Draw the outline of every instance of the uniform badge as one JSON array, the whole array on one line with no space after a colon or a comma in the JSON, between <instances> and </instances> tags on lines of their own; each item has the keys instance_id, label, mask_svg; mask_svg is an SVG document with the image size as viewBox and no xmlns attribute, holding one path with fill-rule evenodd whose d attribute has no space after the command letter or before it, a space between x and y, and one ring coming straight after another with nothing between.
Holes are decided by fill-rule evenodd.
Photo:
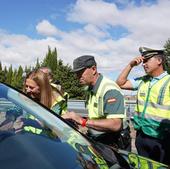
<instances>
[{"instance_id":1,"label":"uniform badge","mask_svg":"<svg viewBox=\"0 0 170 169\"><path fill-rule=\"evenodd\" d=\"M109 103L113 103L117 101L116 98L110 98L106 101Z\"/></svg>"},{"instance_id":2,"label":"uniform badge","mask_svg":"<svg viewBox=\"0 0 170 169\"><path fill-rule=\"evenodd\" d=\"M140 92L140 97L145 97L145 92Z\"/></svg>"}]
</instances>

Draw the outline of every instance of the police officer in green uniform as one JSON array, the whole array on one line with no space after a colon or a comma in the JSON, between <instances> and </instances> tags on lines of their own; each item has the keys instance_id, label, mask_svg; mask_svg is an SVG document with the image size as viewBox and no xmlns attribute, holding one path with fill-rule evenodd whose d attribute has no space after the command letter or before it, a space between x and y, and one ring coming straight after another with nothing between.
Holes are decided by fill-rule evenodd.
<instances>
[{"instance_id":1,"label":"police officer in green uniform","mask_svg":"<svg viewBox=\"0 0 170 169\"><path fill-rule=\"evenodd\" d=\"M67 119L71 119L82 125L82 127L88 127L88 133L91 137L97 141L101 142L108 145L117 145L119 148L129 150L131 149L131 144L130 133L127 121L126 120L125 108L124 101L124 97L118 85L113 81L105 77L97 71L97 67L96 62L93 56L88 55L84 55L77 58L73 61L73 72L75 72L79 80L80 84L84 85L88 87L87 91L88 95L87 103L88 113L88 118L86 119L80 116L74 112L69 112L62 116Z\"/></svg>"},{"instance_id":2,"label":"police officer in green uniform","mask_svg":"<svg viewBox=\"0 0 170 169\"><path fill-rule=\"evenodd\" d=\"M136 140L135 144L139 155L141 155L166 164L170 164L170 144L168 143L170 139L169 135L170 125L170 75L164 70L166 61L165 56L163 50L157 50L144 47L140 47L139 50L141 52L141 56L134 58L125 68L119 76L117 80L117 84L123 89L137 90L137 102L134 116L133 120L134 124L134 127L137 131ZM128 80L127 78L130 72L133 67L138 65L142 62L146 75L138 78Z\"/></svg>"}]
</instances>

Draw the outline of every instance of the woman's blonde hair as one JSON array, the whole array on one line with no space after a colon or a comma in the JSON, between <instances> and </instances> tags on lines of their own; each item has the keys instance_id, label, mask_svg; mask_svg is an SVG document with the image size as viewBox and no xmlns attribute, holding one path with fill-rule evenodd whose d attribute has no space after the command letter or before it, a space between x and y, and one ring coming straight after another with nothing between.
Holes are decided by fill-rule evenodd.
<instances>
[{"instance_id":1,"label":"woman's blonde hair","mask_svg":"<svg viewBox=\"0 0 170 169\"><path fill-rule=\"evenodd\" d=\"M26 76L25 81L25 83L27 79L30 79L34 81L39 86L40 94L40 100L39 100L41 104L45 105L46 107L51 108L52 102L52 88L49 81L48 76L40 70L34 70L32 71ZM24 82L24 92L26 92L26 87Z\"/></svg>"}]
</instances>

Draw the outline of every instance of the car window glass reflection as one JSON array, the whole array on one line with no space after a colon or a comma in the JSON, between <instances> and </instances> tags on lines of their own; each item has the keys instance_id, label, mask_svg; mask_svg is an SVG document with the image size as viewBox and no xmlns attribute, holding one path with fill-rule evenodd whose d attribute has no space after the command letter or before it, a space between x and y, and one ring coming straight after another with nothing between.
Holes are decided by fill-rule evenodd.
<instances>
[{"instance_id":1,"label":"car window glass reflection","mask_svg":"<svg viewBox=\"0 0 170 169\"><path fill-rule=\"evenodd\" d=\"M43 141L43 139L47 139L53 141L57 143L62 143L67 142L77 153L77 161L85 168L89 169L94 168L98 168L98 166L103 166L107 169L108 168L106 163L101 156L96 154L88 141L82 137L80 135L76 130L74 130L61 120L57 118L47 110L20 93L10 89L6 95L5 93L2 97L0 93L0 141L3 141L11 139L24 137L33 138L33 139L37 137L37 139L41 137ZM18 143L22 145L19 141Z\"/></svg>"}]
</instances>

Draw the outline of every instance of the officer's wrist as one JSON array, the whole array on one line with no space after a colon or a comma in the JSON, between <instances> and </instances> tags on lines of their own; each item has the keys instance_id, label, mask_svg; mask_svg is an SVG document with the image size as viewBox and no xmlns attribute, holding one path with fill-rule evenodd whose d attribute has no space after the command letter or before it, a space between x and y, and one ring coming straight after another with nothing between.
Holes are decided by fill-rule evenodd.
<instances>
[{"instance_id":1,"label":"officer's wrist","mask_svg":"<svg viewBox=\"0 0 170 169\"><path fill-rule=\"evenodd\" d=\"M86 126L88 127L92 127L95 126L95 120L88 119L86 122Z\"/></svg>"},{"instance_id":2,"label":"officer's wrist","mask_svg":"<svg viewBox=\"0 0 170 169\"><path fill-rule=\"evenodd\" d=\"M135 65L133 63L129 63L128 65L131 70Z\"/></svg>"},{"instance_id":3,"label":"officer's wrist","mask_svg":"<svg viewBox=\"0 0 170 169\"><path fill-rule=\"evenodd\" d=\"M82 118L81 121L81 126L84 127L86 126L87 120L88 119Z\"/></svg>"}]
</instances>

